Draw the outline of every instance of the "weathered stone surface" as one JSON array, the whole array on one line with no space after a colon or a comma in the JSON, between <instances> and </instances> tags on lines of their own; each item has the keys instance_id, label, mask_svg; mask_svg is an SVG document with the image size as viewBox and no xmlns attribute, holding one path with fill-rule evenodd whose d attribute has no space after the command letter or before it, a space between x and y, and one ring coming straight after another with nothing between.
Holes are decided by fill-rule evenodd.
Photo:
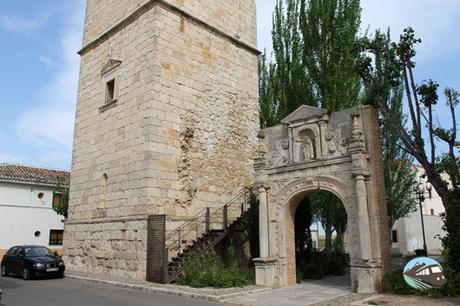
<instances>
[{"instance_id":1,"label":"weathered stone surface","mask_svg":"<svg viewBox=\"0 0 460 306\"><path fill-rule=\"evenodd\" d=\"M143 278L145 270L146 219L148 215L165 214L175 224L166 226L170 230L205 207L219 207L243 186L251 186L253 179L252 161L257 148L258 110L257 53L250 47L255 48L255 0L223 1L206 1L88 0L84 44L82 55L76 118L68 223L65 230L66 258L70 263L70 268L98 273L116 273L131 278ZM112 101L107 105L107 83L115 79ZM153 4L126 22L120 23L146 3ZM100 36L109 31L110 35Z\"/></svg>"},{"instance_id":2,"label":"weathered stone surface","mask_svg":"<svg viewBox=\"0 0 460 306\"><path fill-rule=\"evenodd\" d=\"M86 21L84 35L84 45L89 43L119 23L145 4L157 2L163 2L174 6L186 12L194 17L206 22L211 26L252 46L256 45L256 37L257 33L256 24L256 5L254 0L215 0L211 1L207 0L195 0L191 1L183 0L166 0L162 1L154 0L87 0L87 8ZM185 28L181 24L180 29Z\"/></svg>"},{"instance_id":3,"label":"weathered stone surface","mask_svg":"<svg viewBox=\"0 0 460 306\"><path fill-rule=\"evenodd\" d=\"M319 190L329 191L341 199L348 216L348 249L351 260L351 278L354 292L366 293L380 291L383 276L389 265L389 245L386 206L384 195L383 167L381 159L380 134L377 116L371 107L359 107L330 114L320 109L312 110L307 107L302 107L287 119L284 124L261 131L260 135L259 156L255 165L257 184L260 197L265 197L265 192L269 194L266 200L260 199L261 203L268 202L269 219L264 222L260 217L261 254L268 254L266 258L260 258L256 267L256 281L258 285L281 286L296 284L296 276L294 230L294 219L297 206L306 196ZM266 279L272 273L267 273L267 267L276 269L272 279Z\"/></svg>"}]
</instances>

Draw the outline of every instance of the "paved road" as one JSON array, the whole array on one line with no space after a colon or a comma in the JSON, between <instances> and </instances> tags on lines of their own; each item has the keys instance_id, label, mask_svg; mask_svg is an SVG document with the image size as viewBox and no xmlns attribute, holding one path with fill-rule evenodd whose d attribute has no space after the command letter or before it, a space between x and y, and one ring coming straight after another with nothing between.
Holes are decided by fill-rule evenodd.
<instances>
[{"instance_id":1,"label":"paved road","mask_svg":"<svg viewBox=\"0 0 460 306\"><path fill-rule=\"evenodd\" d=\"M307 281L297 285L273 290L249 294L242 296L227 299L226 302L245 305L260 306L294 306L320 304L327 304L328 300L351 295L351 287L350 274L342 276L327 277L321 280L315 281Z\"/></svg>"},{"instance_id":2,"label":"paved road","mask_svg":"<svg viewBox=\"0 0 460 306\"><path fill-rule=\"evenodd\" d=\"M25 281L17 278L8 277L0 279L2 283L4 291L2 300L0 306L53 306L57 305L74 306L174 306L178 305L183 306L195 306L199 305L208 306L212 306L223 305L183 297L163 295L136 290L119 288L108 285L82 281L68 278L60 279L52 279Z\"/></svg>"}]
</instances>

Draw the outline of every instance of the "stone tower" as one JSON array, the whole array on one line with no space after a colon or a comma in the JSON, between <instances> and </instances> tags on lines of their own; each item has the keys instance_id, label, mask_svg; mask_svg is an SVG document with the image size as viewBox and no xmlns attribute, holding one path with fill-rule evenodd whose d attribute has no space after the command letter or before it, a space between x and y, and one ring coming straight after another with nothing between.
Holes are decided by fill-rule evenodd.
<instances>
[{"instance_id":1,"label":"stone tower","mask_svg":"<svg viewBox=\"0 0 460 306\"><path fill-rule=\"evenodd\" d=\"M65 227L65 257L68 269L85 273L107 275L120 278L145 279L146 259L147 219L149 215L167 215L166 228L171 228L206 207L220 206L241 188L252 184L252 163L257 145L258 119L258 89L256 37L256 13L255 0L87 0L87 6L81 64L74 142L69 211L69 217Z\"/></svg>"}]
</instances>

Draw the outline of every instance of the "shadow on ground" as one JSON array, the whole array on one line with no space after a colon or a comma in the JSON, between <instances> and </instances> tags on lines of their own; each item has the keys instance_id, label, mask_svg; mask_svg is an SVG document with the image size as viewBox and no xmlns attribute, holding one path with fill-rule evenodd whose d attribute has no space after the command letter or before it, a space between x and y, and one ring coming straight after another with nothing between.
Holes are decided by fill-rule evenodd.
<instances>
[{"instance_id":1,"label":"shadow on ground","mask_svg":"<svg viewBox=\"0 0 460 306\"><path fill-rule=\"evenodd\" d=\"M319 280L304 281L300 284L293 286L256 293L246 295L224 300L227 302L243 305L262 306L294 306L314 304L352 294L351 287L350 275L348 274L343 276L335 276L329 277Z\"/></svg>"}]
</instances>

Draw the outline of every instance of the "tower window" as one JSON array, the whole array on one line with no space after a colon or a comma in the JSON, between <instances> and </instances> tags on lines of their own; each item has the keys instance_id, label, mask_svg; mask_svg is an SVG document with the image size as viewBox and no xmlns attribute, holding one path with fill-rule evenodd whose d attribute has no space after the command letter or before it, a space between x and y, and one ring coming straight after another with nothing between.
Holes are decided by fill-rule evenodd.
<instances>
[{"instance_id":1,"label":"tower window","mask_svg":"<svg viewBox=\"0 0 460 306\"><path fill-rule=\"evenodd\" d=\"M430 209L430 213L433 217L435 215L434 210L435 209Z\"/></svg>"},{"instance_id":2,"label":"tower window","mask_svg":"<svg viewBox=\"0 0 460 306\"><path fill-rule=\"evenodd\" d=\"M106 85L106 104L108 104L114 102L115 98L115 79L111 79L113 80L108 81Z\"/></svg>"}]
</instances>

